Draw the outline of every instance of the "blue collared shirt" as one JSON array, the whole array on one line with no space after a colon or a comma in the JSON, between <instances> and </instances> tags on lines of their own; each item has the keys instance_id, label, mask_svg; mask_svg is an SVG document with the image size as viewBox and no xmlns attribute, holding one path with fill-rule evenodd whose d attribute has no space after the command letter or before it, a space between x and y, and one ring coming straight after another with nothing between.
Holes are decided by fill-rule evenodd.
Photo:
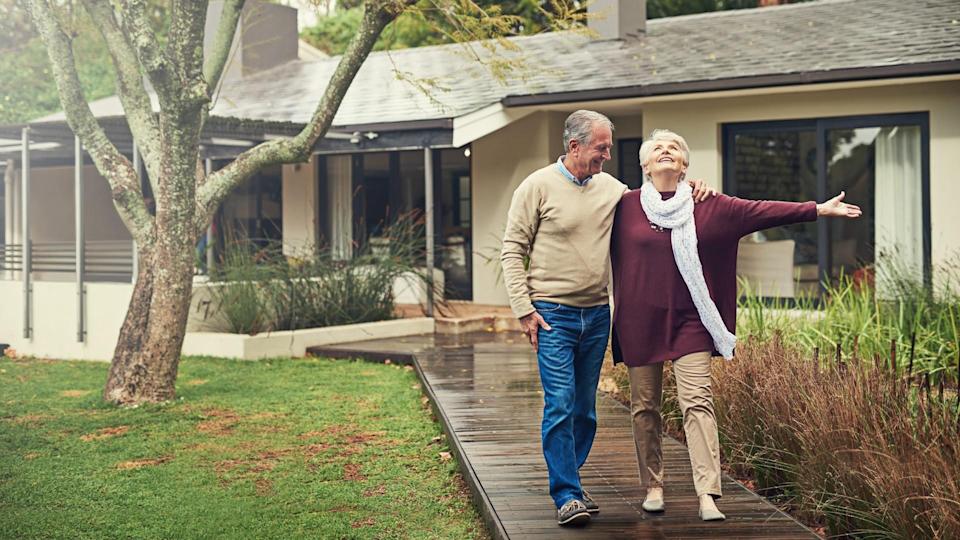
<instances>
[{"instance_id":1,"label":"blue collared shirt","mask_svg":"<svg viewBox=\"0 0 960 540\"><path fill-rule=\"evenodd\" d=\"M573 182L577 185L582 187L586 185L588 181L592 178L592 175L586 177L582 181L578 179L567 169L563 163L563 159L565 158L565 155L561 155L558 159L556 164L558 169L565 177Z\"/></svg>"}]
</instances>

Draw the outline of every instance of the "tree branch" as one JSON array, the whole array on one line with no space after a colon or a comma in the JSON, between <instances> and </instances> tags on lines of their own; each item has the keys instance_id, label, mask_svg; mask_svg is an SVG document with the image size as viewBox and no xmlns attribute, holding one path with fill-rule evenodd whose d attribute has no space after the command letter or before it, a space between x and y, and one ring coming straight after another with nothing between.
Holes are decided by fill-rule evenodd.
<instances>
[{"instance_id":1,"label":"tree branch","mask_svg":"<svg viewBox=\"0 0 960 540\"><path fill-rule=\"evenodd\" d=\"M246 0L225 0L213 47L205 61L203 75L208 87L209 96L212 98L220 81L225 66L227 62L240 17Z\"/></svg>"},{"instance_id":2,"label":"tree branch","mask_svg":"<svg viewBox=\"0 0 960 540\"><path fill-rule=\"evenodd\" d=\"M37 29L46 46L53 70L53 74L68 123L93 159L99 171L107 180L111 188L114 204L121 218L136 241L143 245L152 244L153 219L144 202L137 175L130 162L116 148L108 138L91 111L83 94L77 73L71 41L60 25L46 0L30 0L31 14Z\"/></svg>"},{"instance_id":3,"label":"tree branch","mask_svg":"<svg viewBox=\"0 0 960 540\"><path fill-rule=\"evenodd\" d=\"M171 0L170 5L170 28L164 55L169 65L175 68L172 84L171 92L161 97L162 104L165 100L172 110L189 114L200 114L204 106L210 102L203 70L203 42L208 2L204 0Z\"/></svg>"},{"instance_id":4,"label":"tree branch","mask_svg":"<svg viewBox=\"0 0 960 540\"><path fill-rule=\"evenodd\" d=\"M107 46L117 74L117 84L118 94L126 114L127 121L144 161L153 190L157 189L156 182L160 175L159 143L160 133L158 122L153 110L150 98L144 85L140 62L133 47L116 22L115 13L108 0L83 0L84 5L92 19L98 23L97 27Z\"/></svg>"},{"instance_id":5,"label":"tree branch","mask_svg":"<svg viewBox=\"0 0 960 540\"><path fill-rule=\"evenodd\" d=\"M167 92L170 88L167 71L167 64L157 44L158 40L156 34L150 26L148 13L149 5L147 0L129 0L118 4L117 11L120 17L120 22L123 33L127 36L139 62L154 88L158 92Z\"/></svg>"},{"instance_id":6,"label":"tree branch","mask_svg":"<svg viewBox=\"0 0 960 540\"><path fill-rule=\"evenodd\" d=\"M209 175L205 183L197 191L196 230L201 231L205 230L215 211L230 192L257 171L266 166L283 163L303 162L307 160L314 145L328 129L346 93L384 28L410 5L414 4L416 0L372 0L365 3L363 17L360 27L341 58L309 123L293 138L267 141L244 152L228 165Z\"/></svg>"}]
</instances>

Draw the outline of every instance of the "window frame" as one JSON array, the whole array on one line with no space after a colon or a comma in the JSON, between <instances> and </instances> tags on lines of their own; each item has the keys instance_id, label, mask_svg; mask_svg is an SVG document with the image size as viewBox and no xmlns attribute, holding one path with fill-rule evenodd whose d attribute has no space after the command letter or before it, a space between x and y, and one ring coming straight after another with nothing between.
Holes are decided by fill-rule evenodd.
<instances>
[{"instance_id":1,"label":"window frame","mask_svg":"<svg viewBox=\"0 0 960 540\"><path fill-rule=\"evenodd\" d=\"M920 127L921 191L921 223L923 262L923 279L926 287L932 284L932 266L931 261L932 245L930 201L930 141L929 112L918 112L811 118L803 119L722 123L721 128L722 184L724 193L737 196L737 185L734 167L735 137L739 134L761 134L765 132L804 131L814 131L816 139L817 181L817 202L824 202L827 196L827 176L828 170L826 162L827 132L834 129L854 129L874 127L889 127L901 125L916 125ZM817 257L821 297L825 290L825 284L829 281L831 262L831 247L830 220L817 220Z\"/></svg>"}]
</instances>

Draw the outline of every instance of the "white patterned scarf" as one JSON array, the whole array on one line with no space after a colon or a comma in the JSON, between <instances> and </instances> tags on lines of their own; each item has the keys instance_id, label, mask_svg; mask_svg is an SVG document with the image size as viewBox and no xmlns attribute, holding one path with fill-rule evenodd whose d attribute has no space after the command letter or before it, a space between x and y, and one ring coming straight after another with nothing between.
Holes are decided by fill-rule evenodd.
<instances>
[{"instance_id":1,"label":"white patterned scarf","mask_svg":"<svg viewBox=\"0 0 960 540\"><path fill-rule=\"evenodd\" d=\"M728 331L713 300L709 294L698 253L694 214L694 203L692 195L692 189L687 182L681 181L678 185L675 196L663 201L661 195L650 182L645 182L641 188L641 205L649 221L657 226L671 230L671 244L677 267L687 286L700 317L701 321L712 337L716 350L727 360L732 359L737 337Z\"/></svg>"}]
</instances>

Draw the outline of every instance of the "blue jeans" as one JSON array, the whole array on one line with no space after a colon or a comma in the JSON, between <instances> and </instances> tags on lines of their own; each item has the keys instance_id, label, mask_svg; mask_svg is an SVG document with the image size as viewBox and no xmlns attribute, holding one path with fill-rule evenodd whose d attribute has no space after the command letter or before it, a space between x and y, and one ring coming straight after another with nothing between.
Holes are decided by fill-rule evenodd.
<instances>
[{"instance_id":1,"label":"blue jeans","mask_svg":"<svg viewBox=\"0 0 960 540\"><path fill-rule=\"evenodd\" d=\"M544 409L542 425L542 447L548 470L550 494L558 508L573 499L583 499L578 470L586 461L595 436L597 424L595 407L597 386L609 334L610 312L608 305L580 308L548 302L538 301L532 304L553 330L538 329L538 363L544 395Z\"/></svg>"}]
</instances>

